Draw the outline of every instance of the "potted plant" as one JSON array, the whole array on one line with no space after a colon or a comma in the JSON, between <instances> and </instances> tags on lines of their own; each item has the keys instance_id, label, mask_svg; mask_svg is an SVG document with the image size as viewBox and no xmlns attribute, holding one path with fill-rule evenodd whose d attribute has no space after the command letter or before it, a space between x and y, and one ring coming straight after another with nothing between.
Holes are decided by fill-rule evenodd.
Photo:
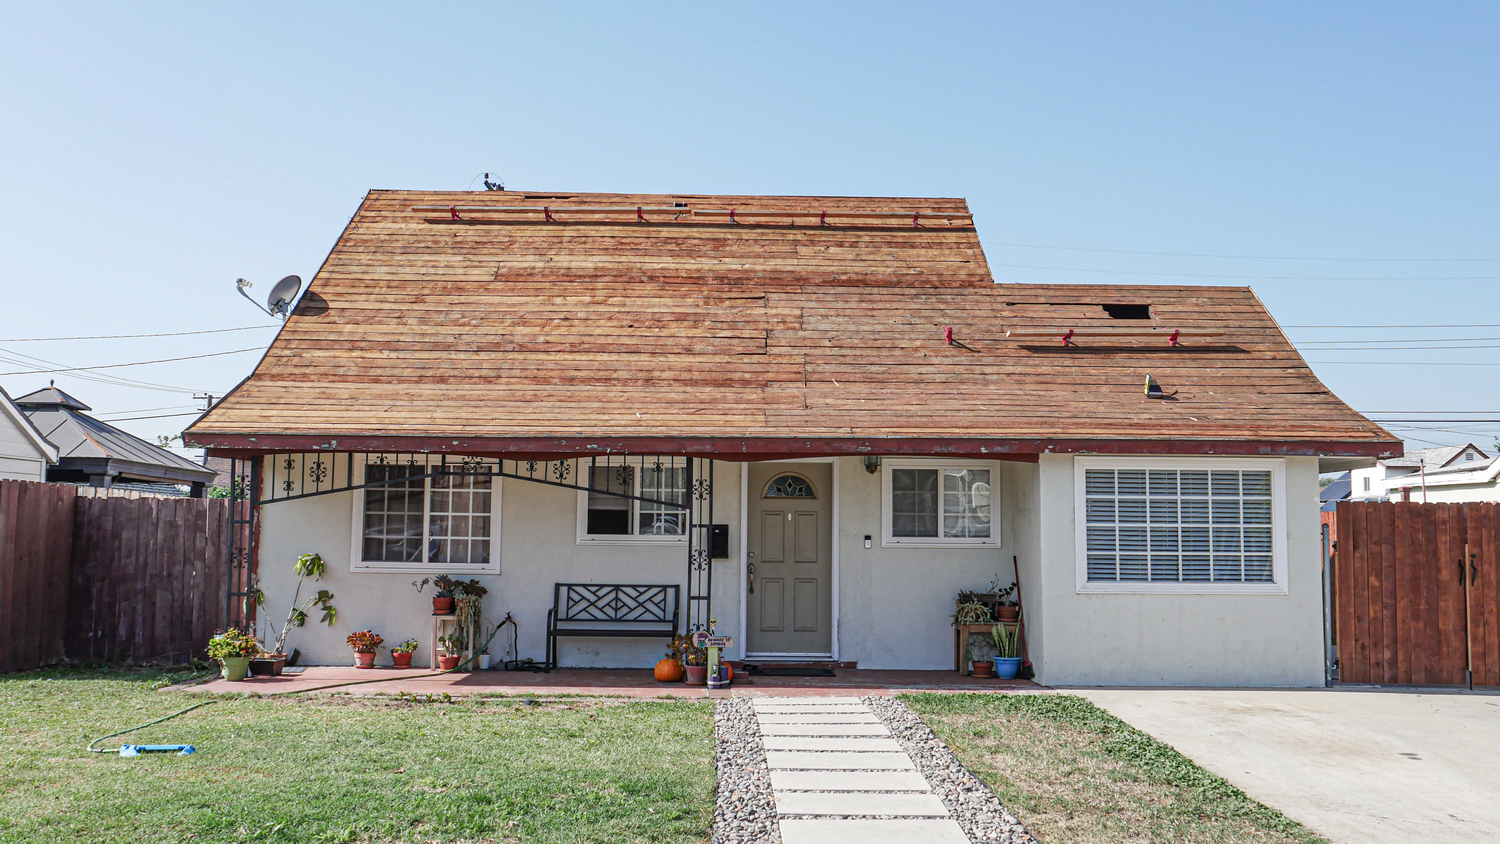
<instances>
[{"instance_id":1,"label":"potted plant","mask_svg":"<svg viewBox=\"0 0 1500 844\"><path fill-rule=\"evenodd\" d=\"M390 649L394 668L410 668L414 653L418 646L418 642L414 639L409 639Z\"/></svg>"},{"instance_id":2,"label":"potted plant","mask_svg":"<svg viewBox=\"0 0 1500 844\"><path fill-rule=\"evenodd\" d=\"M990 632L995 646L996 654L994 665L995 675L1000 679L1013 679L1018 675L1021 661L1019 650L1019 637L1016 630L1002 623L994 626Z\"/></svg>"},{"instance_id":3,"label":"potted plant","mask_svg":"<svg viewBox=\"0 0 1500 844\"><path fill-rule=\"evenodd\" d=\"M222 679L233 682L243 681L248 674L250 658L261 651L260 643L248 634L236 628L231 628L214 636L207 645L207 654L220 663Z\"/></svg>"},{"instance_id":4,"label":"potted plant","mask_svg":"<svg viewBox=\"0 0 1500 844\"><path fill-rule=\"evenodd\" d=\"M672 644L672 653L676 654L683 666L684 673L683 682L692 685L707 685L707 649L697 646L694 642L692 636L685 634L680 634L674 637Z\"/></svg>"},{"instance_id":5,"label":"potted plant","mask_svg":"<svg viewBox=\"0 0 1500 844\"><path fill-rule=\"evenodd\" d=\"M961 601L957 603L952 619L955 626L986 623L992 620L989 606L977 600Z\"/></svg>"},{"instance_id":6,"label":"potted plant","mask_svg":"<svg viewBox=\"0 0 1500 844\"><path fill-rule=\"evenodd\" d=\"M346 640L356 656L356 667L365 669L372 668L377 651L383 643L382 637L369 630L365 630L350 634Z\"/></svg>"},{"instance_id":7,"label":"potted plant","mask_svg":"<svg viewBox=\"0 0 1500 844\"><path fill-rule=\"evenodd\" d=\"M275 640L272 650L252 658L250 666L253 674L260 676L280 676L287 659L284 649L290 629L304 626L308 618L308 611L316 606L322 610L321 623L331 626L336 621L336 608L331 605L333 594L326 590L319 590L316 595L299 604L300 593L304 580L310 577L318 581L325 572L326 566L321 556L315 553L299 555L294 565L299 578L289 611L282 627L278 630L268 617L265 622ZM266 600L263 591L257 587L252 587L252 593L258 607L265 609Z\"/></svg>"},{"instance_id":8,"label":"potted plant","mask_svg":"<svg viewBox=\"0 0 1500 844\"><path fill-rule=\"evenodd\" d=\"M995 606L995 615L997 621L1005 623L1014 623L1018 620L1020 611L1018 603L1010 597L1016 593L1017 585L1013 582L1011 586L996 593L997 602Z\"/></svg>"},{"instance_id":9,"label":"potted plant","mask_svg":"<svg viewBox=\"0 0 1500 844\"><path fill-rule=\"evenodd\" d=\"M433 585L436 590L432 599L434 615L448 615L454 613L454 581L447 575L440 575L433 578L424 578L420 581L413 581L412 585L416 590L420 594L429 583Z\"/></svg>"},{"instance_id":10,"label":"potted plant","mask_svg":"<svg viewBox=\"0 0 1500 844\"><path fill-rule=\"evenodd\" d=\"M466 643L461 633L456 631L452 634L440 637L438 641L443 653L437 657L439 669L446 671L457 668L461 659L461 653Z\"/></svg>"}]
</instances>

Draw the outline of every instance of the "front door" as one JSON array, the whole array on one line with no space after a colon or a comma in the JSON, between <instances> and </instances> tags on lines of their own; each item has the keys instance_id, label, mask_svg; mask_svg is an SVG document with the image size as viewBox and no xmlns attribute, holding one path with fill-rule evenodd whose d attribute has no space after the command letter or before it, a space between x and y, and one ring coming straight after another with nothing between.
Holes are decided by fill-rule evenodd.
<instances>
[{"instance_id":1,"label":"front door","mask_svg":"<svg viewBox=\"0 0 1500 844\"><path fill-rule=\"evenodd\" d=\"M832 648L832 465L824 463L778 463L749 465L749 490L747 582L747 655L790 655L830 657Z\"/></svg>"}]
</instances>

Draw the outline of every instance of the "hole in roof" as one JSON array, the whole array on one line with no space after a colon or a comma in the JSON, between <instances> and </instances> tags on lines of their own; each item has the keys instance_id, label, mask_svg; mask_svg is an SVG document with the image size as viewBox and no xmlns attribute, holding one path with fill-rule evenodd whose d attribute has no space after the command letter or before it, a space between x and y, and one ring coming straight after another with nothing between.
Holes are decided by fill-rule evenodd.
<instances>
[{"instance_id":1,"label":"hole in roof","mask_svg":"<svg viewBox=\"0 0 1500 844\"><path fill-rule=\"evenodd\" d=\"M570 199L574 198L574 195L554 195L532 194L525 194L523 198L528 200L537 199Z\"/></svg>"},{"instance_id":2,"label":"hole in roof","mask_svg":"<svg viewBox=\"0 0 1500 844\"><path fill-rule=\"evenodd\" d=\"M1153 318L1148 304L1103 304L1102 307L1111 318L1118 319L1131 319L1140 320Z\"/></svg>"}]
</instances>

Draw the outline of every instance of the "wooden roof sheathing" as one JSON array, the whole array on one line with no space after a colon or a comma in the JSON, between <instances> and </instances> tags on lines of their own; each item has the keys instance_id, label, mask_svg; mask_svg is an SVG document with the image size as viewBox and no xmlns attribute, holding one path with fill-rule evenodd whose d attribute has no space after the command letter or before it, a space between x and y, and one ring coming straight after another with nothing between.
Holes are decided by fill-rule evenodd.
<instances>
[{"instance_id":1,"label":"wooden roof sheathing","mask_svg":"<svg viewBox=\"0 0 1500 844\"><path fill-rule=\"evenodd\" d=\"M188 430L187 441L230 452L310 449L565 453L604 450L737 454L1134 452L1141 453L1288 453L1375 456L1399 452L1399 440L1343 404L1315 377L1250 289L1241 287L994 284L963 199L370 192L253 375ZM1149 304L1150 320L1114 319L1104 304ZM775 218L744 213L777 209L828 213L827 217ZM1142 390L1148 373L1166 389L1168 400L1149 399ZM1072 347L1060 342L1069 327L1080 332ZM1168 345L1171 330L1182 330L1181 346ZM1046 333L1008 338L1007 331Z\"/></svg>"}]
</instances>

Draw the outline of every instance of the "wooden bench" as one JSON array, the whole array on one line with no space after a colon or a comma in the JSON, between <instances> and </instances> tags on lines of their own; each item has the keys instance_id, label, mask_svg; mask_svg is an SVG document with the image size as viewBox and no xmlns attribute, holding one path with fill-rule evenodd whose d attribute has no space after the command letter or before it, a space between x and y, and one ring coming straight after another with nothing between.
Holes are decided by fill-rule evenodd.
<instances>
[{"instance_id":1,"label":"wooden bench","mask_svg":"<svg viewBox=\"0 0 1500 844\"><path fill-rule=\"evenodd\" d=\"M546 665L548 669L557 668L558 637L621 637L670 639L678 632L680 587L676 585L650 585L559 583L554 585L554 602L547 615L547 642Z\"/></svg>"}]
</instances>

